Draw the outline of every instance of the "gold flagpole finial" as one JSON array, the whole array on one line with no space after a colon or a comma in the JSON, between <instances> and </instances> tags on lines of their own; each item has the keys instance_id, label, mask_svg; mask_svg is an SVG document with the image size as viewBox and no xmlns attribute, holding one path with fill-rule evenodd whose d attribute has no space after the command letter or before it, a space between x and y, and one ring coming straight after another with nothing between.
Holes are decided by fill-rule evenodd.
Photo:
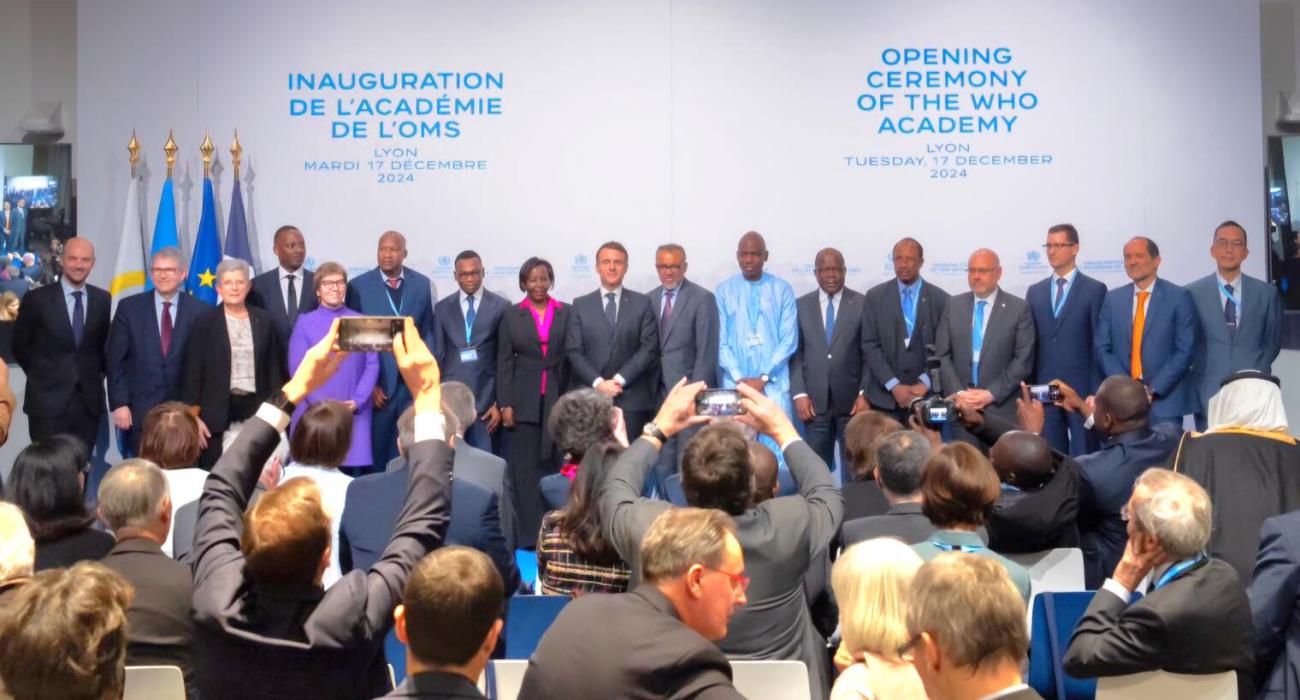
<instances>
[{"instance_id":1,"label":"gold flagpole finial","mask_svg":"<svg viewBox=\"0 0 1300 700\"><path fill-rule=\"evenodd\" d=\"M237 128L234 133L234 139L230 148L230 152L232 157L232 163L234 179L239 181L239 172L242 153L243 149L239 142Z\"/></svg>"},{"instance_id":2,"label":"gold flagpole finial","mask_svg":"<svg viewBox=\"0 0 1300 700\"><path fill-rule=\"evenodd\" d=\"M173 137L173 133L169 129L169 135L163 149L166 155L167 171L167 178L171 180L176 159L176 154L179 149Z\"/></svg>"},{"instance_id":3,"label":"gold flagpole finial","mask_svg":"<svg viewBox=\"0 0 1300 700\"><path fill-rule=\"evenodd\" d=\"M130 155L131 176L135 179L137 165L139 158L139 154L140 146L134 130L127 147Z\"/></svg>"},{"instance_id":4,"label":"gold flagpole finial","mask_svg":"<svg viewBox=\"0 0 1300 700\"><path fill-rule=\"evenodd\" d=\"M205 137L199 149L202 155L204 171L204 178L210 177L210 173L212 161L212 156L215 150L216 150L209 137L205 133Z\"/></svg>"}]
</instances>

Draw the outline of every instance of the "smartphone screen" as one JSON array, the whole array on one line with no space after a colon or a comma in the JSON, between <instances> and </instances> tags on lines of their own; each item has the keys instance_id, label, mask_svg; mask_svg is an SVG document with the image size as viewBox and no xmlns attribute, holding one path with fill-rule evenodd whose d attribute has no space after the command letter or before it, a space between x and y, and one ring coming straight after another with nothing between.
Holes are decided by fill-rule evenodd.
<instances>
[{"instance_id":1,"label":"smartphone screen","mask_svg":"<svg viewBox=\"0 0 1300 700\"><path fill-rule=\"evenodd\" d=\"M739 394L736 390L720 389L707 389L697 395L695 404L696 415L717 417L722 416L734 416L743 413L743 409L739 404Z\"/></svg>"},{"instance_id":2,"label":"smartphone screen","mask_svg":"<svg viewBox=\"0 0 1300 700\"><path fill-rule=\"evenodd\" d=\"M1052 384L1043 384L1041 385L1034 385L1029 387L1031 397L1035 400L1042 403L1053 403L1062 399L1062 395L1058 387Z\"/></svg>"},{"instance_id":3,"label":"smartphone screen","mask_svg":"<svg viewBox=\"0 0 1300 700\"><path fill-rule=\"evenodd\" d=\"M392 352L393 337L403 332L404 321L403 317L369 316L345 316L340 319L338 345L341 350L352 352Z\"/></svg>"}]
</instances>

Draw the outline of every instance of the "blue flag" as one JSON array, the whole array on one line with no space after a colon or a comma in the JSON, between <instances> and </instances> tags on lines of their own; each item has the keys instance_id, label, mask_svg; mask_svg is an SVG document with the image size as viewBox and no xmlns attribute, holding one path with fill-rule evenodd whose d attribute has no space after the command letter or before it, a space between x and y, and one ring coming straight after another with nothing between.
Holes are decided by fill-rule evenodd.
<instances>
[{"instance_id":1,"label":"blue flag","mask_svg":"<svg viewBox=\"0 0 1300 700\"><path fill-rule=\"evenodd\" d=\"M174 199L172 179L168 178L164 183L150 246L149 257L145 262L146 270L151 262L154 254L165 247L179 247L179 242L176 219L176 208ZM153 290L152 278L146 274L145 279L145 290Z\"/></svg>"},{"instance_id":2,"label":"blue flag","mask_svg":"<svg viewBox=\"0 0 1300 700\"><path fill-rule=\"evenodd\" d=\"M225 257L241 259L253 266L252 252L248 237L246 216L241 191L240 181L236 179L234 183L234 187L228 220L225 247Z\"/></svg>"},{"instance_id":3,"label":"blue flag","mask_svg":"<svg viewBox=\"0 0 1300 700\"><path fill-rule=\"evenodd\" d=\"M216 305L218 298L216 287L216 268L222 259L221 246L217 229L215 198L210 178L204 178L203 206L197 235L186 284L186 289L193 297L212 305Z\"/></svg>"}]
</instances>

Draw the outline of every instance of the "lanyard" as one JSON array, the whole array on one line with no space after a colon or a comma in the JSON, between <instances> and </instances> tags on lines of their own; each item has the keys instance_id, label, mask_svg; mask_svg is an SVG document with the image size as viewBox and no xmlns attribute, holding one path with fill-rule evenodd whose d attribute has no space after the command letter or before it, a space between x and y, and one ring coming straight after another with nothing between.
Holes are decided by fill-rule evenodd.
<instances>
[{"instance_id":1,"label":"lanyard","mask_svg":"<svg viewBox=\"0 0 1300 700\"><path fill-rule=\"evenodd\" d=\"M402 316L401 309L404 305L405 298L404 289L402 290L403 294L401 306L394 305L390 291L390 290L385 283L385 297L392 311L394 316Z\"/></svg>"},{"instance_id":2,"label":"lanyard","mask_svg":"<svg viewBox=\"0 0 1300 700\"><path fill-rule=\"evenodd\" d=\"M467 346L472 346L472 322L466 316L465 321L465 337ZM467 297L467 299L473 299L472 295L471 297Z\"/></svg>"},{"instance_id":3,"label":"lanyard","mask_svg":"<svg viewBox=\"0 0 1300 700\"><path fill-rule=\"evenodd\" d=\"M1240 308L1241 303L1237 295L1233 292L1229 292L1225 285L1220 282L1219 284L1220 288L1224 295L1230 299ZM1239 288L1236 292L1240 292Z\"/></svg>"},{"instance_id":4,"label":"lanyard","mask_svg":"<svg viewBox=\"0 0 1300 700\"><path fill-rule=\"evenodd\" d=\"M1157 581L1150 590L1156 590L1167 584L1181 575L1191 568L1205 559L1203 554L1190 559L1183 560L1170 567Z\"/></svg>"},{"instance_id":5,"label":"lanyard","mask_svg":"<svg viewBox=\"0 0 1300 700\"><path fill-rule=\"evenodd\" d=\"M948 552L958 551L968 553L977 553L986 549L984 546L968 545L957 545L939 542L940 541L931 540L928 542L943 551Z\"/></svg>"}]
</instances>

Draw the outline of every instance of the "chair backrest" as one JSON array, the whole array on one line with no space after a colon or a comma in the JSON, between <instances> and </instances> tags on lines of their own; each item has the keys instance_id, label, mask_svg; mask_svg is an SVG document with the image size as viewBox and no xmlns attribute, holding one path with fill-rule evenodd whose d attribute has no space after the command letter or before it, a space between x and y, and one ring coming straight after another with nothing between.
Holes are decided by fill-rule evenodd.
<instances>
[{"instance_id":1,"label":"chair backrest","mask_svg":"<svg viewBox=\"0 0 1300 700\"><path fill-rule=\"evenodd\" d=\"M391 681L394 687L403 682L406 676L406 648L396 637L395 628L390 628L384 643L384 652Z\"/></svg>"},{"instance_id":2,"label":"chair backrest","mask_svg":"<svg viewBox=\"0 0 1300 700\"><path fill-rule=\"evenodd\" d=\"M525 660L492 660L489 665L489 670L487 674L487 697L496 700L516 700L522 687L523 681L529 662Z\"/></svg>"},{"instance_id":3,"label":"chair backrest","mask_svg":"<svg viewBox=\"0 0 1300 700\"><path fill-rule=\"evenodd\" d=\"M1062 667L1062 661L1074 630L1092 599L1094 592L1045 592L1032 600L1029 663L1027 683L1046 700L1092 700L1097 682L1093 679L1078 679L1066 674Z\"/></svg>"},{"instance_id":4,"label":"chair backrest","mask_svg":"<svg viewBox=\"0 0 1300 700\"><path fill-rule=\"evenodd\" d=\"M668 501L674 505L680 507L685 507L688 505L685 498L681 483L680 473L674 473L666 478L665 483L665 496Z\"/></svg>"},{"instance_id":5,"label":"chair backrest","mask_svg":"<svg viewBox=\"0 0 1300 700\"><path fill-rule=\"evenodd\" d=\"M128 666L125 670L125 685L123 700L186 700L186 690L181 669L175 666Z\"/></svg>"},{"instance_id":6,"label":"chair backrest","mask_svg":"<svg viewBox=\"0 0 1300 700\"><path fill-rule=\"evenodd\" d=\"M1082 550L1078 548L1059 548L1034 553L1004 555L1009 559L1022 565L1029 571L1031 583L1031 594L1047 592L1072 592L1085 590L1084 565Z\"/></svg>"},{"instance_id":7,"label":"chair backrest","mask_svg":"<svg viewBox=\"0 0 1300 700\"><path fill-rule=\"evenodd\" d=\"M750 700L811 700L811 693L807 668L803 662L787 660L763 660L753 661L731 660L734 687L741 695Z\"/></svg>"},{"instance_id":8,"label":"chair backrest","mask_svg":"<svg viewBox=\"0 0 1300 700\"><path fill-rule=\"evenodd\" d=\"M570 600L568 596L534 595L517 595L510 598L506 618L505 635L506 659L529 659L543 635Z\"/></svg>"},{"instance_id":9,"label":"chair backrest","mask_svg":"<svg viewBox=\"0 0 1300 700\"><path fill-rule=\"evenodd\" d=\"M1098 678L1096 700L1233 700L1238 697L1236 673L1232 671L1201 675L1184 674L1161 671L1153 671L1127 675Z\"/></svg>"}]
</instances>

